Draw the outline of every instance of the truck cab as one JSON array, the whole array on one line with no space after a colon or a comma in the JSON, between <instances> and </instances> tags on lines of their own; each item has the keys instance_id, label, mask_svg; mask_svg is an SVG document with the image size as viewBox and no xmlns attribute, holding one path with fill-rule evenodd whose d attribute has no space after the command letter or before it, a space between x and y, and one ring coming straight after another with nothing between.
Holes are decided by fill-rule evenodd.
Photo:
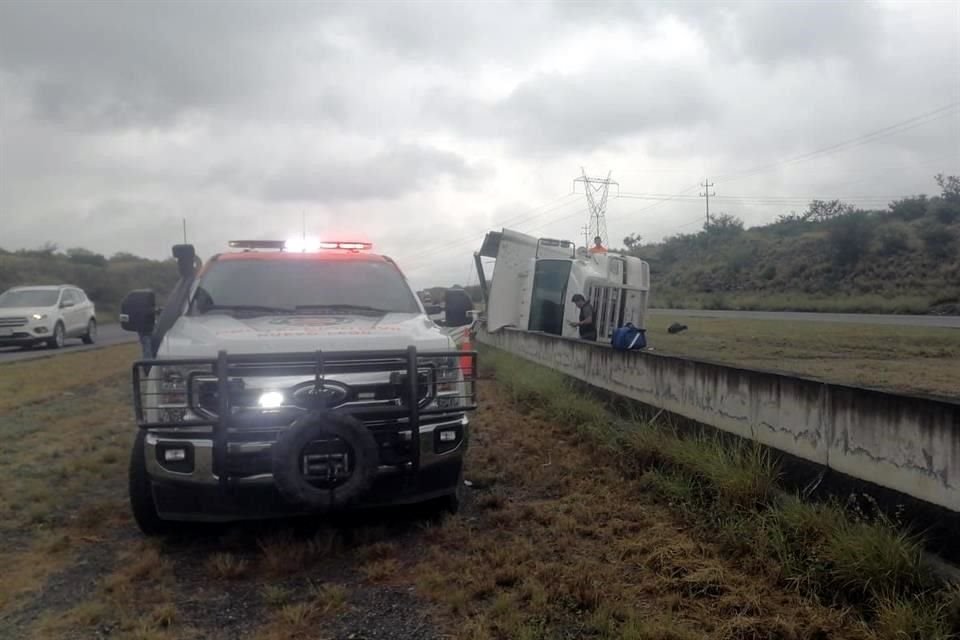
<instances>
[{"instance_id":1,"label":"truck cab","mask_svg":"<svg viewBox=\"0 0 960 640\"><path fill-rule=\"evenodd\" d=\"M598 342L609 343L615 329L629 323L644 329L650 285L649 268L646 262L636 257L605 253L591 253L569 241L536 237L506 229L488 233L479 252L475 256L479 276L486 303L486 329L492 332L507 327L574 338L579 334L569 323L579 320L579 310L571 299L574 294L582 294L594 309ZM496 259L491 279L487 280L482 261L483 257Z\"/></svg>"},{"instance_id":2,"label":"truck cab","mask_svg":"<svg viewBox=\"0 0 960 640\"><path fill-rule=\"evenodd\" d=\"M140 334L145 356L133 368L134 402L139 431L131 456L130 497L135 519L145 533L161 532L172 522L188 520L217 521L322 513L336 509L437 500L454 509L459 499L464 451L468 440L468 412L475 407L472 379L475 354L458 351L451 338L432 322L396 264L364 243L328 242L231 241L233 251L217 255L201 266L191 246L174 247L182 278L159 315L151 291L131 292L120 308L123 327Z\"/></svg>"}]
</instances>

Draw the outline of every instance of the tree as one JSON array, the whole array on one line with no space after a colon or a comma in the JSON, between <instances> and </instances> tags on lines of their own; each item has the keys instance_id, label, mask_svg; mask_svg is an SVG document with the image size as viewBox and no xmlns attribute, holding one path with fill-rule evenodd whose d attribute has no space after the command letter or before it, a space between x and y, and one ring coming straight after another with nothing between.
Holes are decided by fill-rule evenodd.
<instances>
[{"instance_id":1,"label":"tree","mask_svg":"<svg viewBox=\"0 0 960 640\"><path fill-rule=\"evenodd\" d=\"M642 237L639 233L634 233L627 236L623 239L623 242L628 251L633 252L637 251L639 249L642 242Z\"/></svg>"},{"instance_id":2,"label":"tree","mask_svg":"<svg viewBox=\"0 0 960 640\"><path fill-rule=\"evenodd\" d=\"M889 204L889 208L893 216L906 220L913 220L918 219L924 216L927 210L928 204L928 199L924 194L918 196L905 198L893 202Z\"/></svg>"},{"instance_id":3,"label":"tree","mask_svg":"<svg viewBox=\"0 0 960 640\"><path fill-rule=\"evenodd\" d=\"M71 248L66 251L69 260L74 263L78 264L82 264L99 267L103 267L107 265L107 261L104 256L82 248Z\"/></svg>"},{"instance_id":4,"label":"tree","mask_svg":"<svg viewBox=\"0 0 960 640\"><path fill-rule=\"evenodd\" d=\"M945 201L953 203L960 203L960 176L945 176L942 173L935 176L935 181L941 189L941 196Z\"/></svg>"},{"instance_id":5,"label":"tree","mask_svg":"<svg viewBox=\"0 0 960 640\"><path fill-rule=\"evenodd\" d=\"M714 235L736 235L743 231L744 225L742 220L734 216L725 213L721 213L712 217L709 222L705 223L703 229L707 234Z\"/></svg>"},{"instance_id":6,"label":"tree","mask_svg":"<svg viewBox=\"0 0 960 640\"><path fill-rule=\"evenodd\" d=\"M839 200L824 201L815 199L808 205L808 209L804 216L804 219L818 221L824 221L832 219L852 213L856 209L851 205L844 203Z\"/></svg>"}]
</instances>

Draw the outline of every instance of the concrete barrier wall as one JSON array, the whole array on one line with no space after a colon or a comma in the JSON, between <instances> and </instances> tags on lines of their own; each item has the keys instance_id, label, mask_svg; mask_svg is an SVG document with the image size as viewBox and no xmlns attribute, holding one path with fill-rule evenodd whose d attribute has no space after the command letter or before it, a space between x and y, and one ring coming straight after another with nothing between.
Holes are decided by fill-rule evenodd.
<instances>
[{"instance_id":1,"label":"concrete barrier wall","mask_svg":"<svg viewBox=\"0 0 960 640\"><path fill-rule=\"evenodd\" d=\"M618 352L608 347L549 335L505 329L493 334L480 330L478 341L562 372L583 382L752 440L843 473L955 511L960 513L960 403L884 392L646 352Z\"/></svg>"}]
</instances>

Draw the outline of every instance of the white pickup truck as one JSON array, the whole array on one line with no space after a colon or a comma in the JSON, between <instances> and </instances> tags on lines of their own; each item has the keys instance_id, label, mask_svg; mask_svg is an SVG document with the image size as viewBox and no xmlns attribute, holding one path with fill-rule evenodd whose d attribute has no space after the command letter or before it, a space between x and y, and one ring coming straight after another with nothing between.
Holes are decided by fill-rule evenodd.
<instances>
[{"instance_id":1,"label":"white pickup truck","mask_svg":"<svg viewBox=\"0 0 960 640\"><path fill-rule=\"evenodd\" d=\"M474 391L475 353L459 351L451 338L432 322L396 264L390 258L370 252L368 244L339 242L306 245L267 241L233 241L233 251L215 256L200 268L191 245L174 247L182 279L158 316L152 291L131 291L121 306L122 326L140 334L146 357L133 367L134 405L139 428L130 463L130 500L135 519L145 534L160 533L176 521L221 521L319 513L337 509L431 501L454 510L459 503L463 458L468 439L468 412L476 407Z\"/></svg>"}]
</instances>

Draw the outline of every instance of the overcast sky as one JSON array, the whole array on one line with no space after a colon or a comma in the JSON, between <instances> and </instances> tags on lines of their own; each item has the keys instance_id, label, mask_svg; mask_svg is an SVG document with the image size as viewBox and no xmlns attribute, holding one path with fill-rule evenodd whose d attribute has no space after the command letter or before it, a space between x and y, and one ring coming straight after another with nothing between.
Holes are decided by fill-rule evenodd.
<instances>
[{"instance_id":1,"label":"overcast sky","mask_svg":"<svg viewBox=\"0 0 960 640\"><path fill-rule=\"evenodd\" d=\"M696 184L708 176L716 185L711 210L738 215L749 225L767 222L814 197L842 196L868 206L894 195L936 192L933 173L960 173L960 2L573 3L387 2L317 3L247 0L208 2L19 2L0 0L0 248L34 248L48 241L111 254L120 250L164 258L181 235L181 218L203 257L222 250L231 238L283 238L299 233L303 214L313 236L373 240L378 250L395 257L417 286L470 282L471 256L486 230L503 226L555 237L582 238L586 200L570 194L582 165L590 175L612 173L625 197L610 199L607 224L614 244L633 231L651 240L696 229L704 215ZM659 203L654 193L686 196Z\"/></svg>"}]
</instances>

